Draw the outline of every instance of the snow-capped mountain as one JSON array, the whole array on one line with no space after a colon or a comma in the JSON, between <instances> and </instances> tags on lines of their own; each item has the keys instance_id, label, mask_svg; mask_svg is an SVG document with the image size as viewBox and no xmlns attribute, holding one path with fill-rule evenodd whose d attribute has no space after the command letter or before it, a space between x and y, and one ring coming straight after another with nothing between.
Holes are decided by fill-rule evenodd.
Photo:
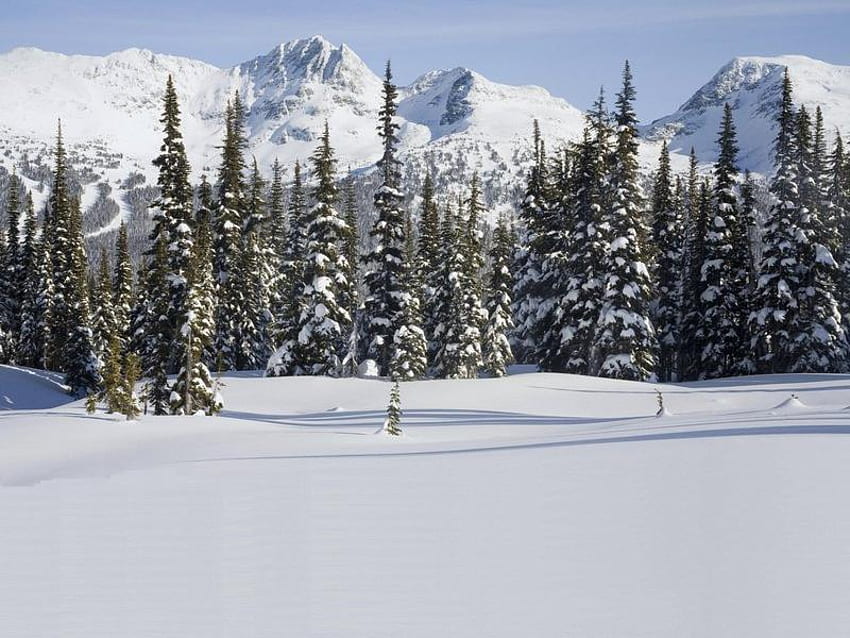
<instances>
[{"instance_id":1,"label":"snow-capped mountain","mask_svg":"<svg viewBox=\"0 0 850 638\"><path fill-rule=\"evenodd\" d=\"M93 167L92 185L85 190L84 205L94 201L94 183L109 182L124 212L112 220L109 229L129 213L121 191L127 175L140 172L151 184L157 175L151 163L159 149L161 100L168 74L173 76L181 103L184 136L195 180L203 173L214 175L219 160L217 147L223 135L223 111L237 89L248 111L249 153L266 173L276 157L285 167L309 157L327 120L341 170L368 168L381 156L376 126L382 81L348 46L332 44L319 35L282 44L261 56L226 70L194 60L132 49L100 57L62 55L25 47L0 56L0 152L7 169L23 157L48 159L59 117L74 161ZM472 70L458 69L428 72L407 87L401 87L399 108L401 149L412 172L426 166L438 172L451 171L455 182L479 170L491 196L491 204L507 206L529 155L531 124L536 117L549 137L562 140L578 137L584 120L580 111L539 87L516 87L493 83Z\"/></svg>"},{"instance_id":2,"label":"snow-capped mountain","mask_svg":"<svg viewBox=\"0 0 850 638\"><path fill-rule=\"evenodd\" d=\"M665 137L670 139L671 149L686 154L693 146L702 162L716 158L716 141L724 106L728 102L732 106L737 127L741 167L763 173L772 171L772 147L776 132L775 121L781 98L781 86L785 68L789 70L794 89L794 101L797 106L804 105L813 112L818 105L822 108L830 144L836 128L844 135L850 134L850 66L833 65L806 57L789 55L774 57L738 57L727 64L674 113L653 122L645 131L650 139Z\"/></svg>"}]
</instances>

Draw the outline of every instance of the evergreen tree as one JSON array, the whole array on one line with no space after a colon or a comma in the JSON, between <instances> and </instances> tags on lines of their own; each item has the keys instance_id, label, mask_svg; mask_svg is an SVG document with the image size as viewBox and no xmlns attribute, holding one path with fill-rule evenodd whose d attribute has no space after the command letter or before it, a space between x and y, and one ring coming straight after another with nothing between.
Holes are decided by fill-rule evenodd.
<instances>
[{"instance_id":1,"label":"evergreen tree","mask_svg":"<svg viewBox=\"0 0 850 638\"><path fill-rule=\"evenodd\" d=\"M91 299L92 309L91 324L93 332L93 343L95 351L102 360L106 361L113 337L117 338L116 320L112 298L112 283L106 251L102 250L99 269L97 277L93 283Z\"/></svg>"},{"instance_id":2,"label":"evergreen tree","mask_svg":"<svg viewBox=\"0 0 850 638\"><path fill-rule=\"evenodd\" d=\"M388 404L387 415L382 430L384 433L394 436L400 436L402 433L400 423L402 413L400 405L400 391L398 381L395 381L391 388L389 406Z\"/></svg>"},{"instance_id":3,"label":"evergreen tree","mask_svg":"<svg viewBox=\"0 0 850 638\"><path fill-rule=\"evenodd\" d=\"M128 242L127 227L122 223L119 228L115 251L115 262L112 281L112 298L115 332L119 342L121 352L126 353L128 349L130 340L130 318L134 295L132 267Z\"/></svg>"},{"instance_id":4,"label":"evergreen tree","mask_svg":"<svg viewBox=\"0 0 850 638\"><path fill-rule=\"evenodd\" d=\"M348 268L341 250L348 232L346 224L334 207L338 195L334 179L335 161L327 124L312 159L313 173L317 183L313 194L316 203L307 215L306 255L304 273L303 308L299 317L295 358L297 362L296 374L336 375L340 373L346 337L351 318L347 310L339 302L350 284L343 275Z\"/></svg>"},{"instance_id":5,"label":"evergreen tree","mask_svg":"<svg viewBox=\"0 0 850 638\"><path fill-rule=\"evenodd\" d=\"M25 270L26 276L21 313L21 330L16 359L20 365L38 368L46 368L50 330L52 324L51 307L53 296L53 286L49 246L44 235L40 239L37 235L36 217L30 199L25 222L25 244L31 252L31 260L27 260Z\"/></svg>"},{"instance_id":6,"label":"evergreen tree","mask_svg":"<svg viewBox=\"0 0 850 638\"><path fill-rule=\"evenodd\" d=\"M698 379L701 366L701 355L702 349L699 334L702 317L701 284L701 268L705 258L705 238L707 233L708 215L708 189L700 181L698 173L698 163L695 151L691 147L686 190L686 204L684 210L684 233L680 290L681 306L681 319L678 358L678 378L684 380Z\"/></svg>"},{"instance_id":7,"label":"evergreen tree","mask_svg":"<svg viewBox=\"0 0 850 638\"><path fill-rule=\"evenodd\" d=\"M165 317L159 328L164 331L162 338L169 343L169 347L158 350L167 359L160 364L169 372L176 371L184 354L176 347L179 340L176 333L181 316L185 315L188 292L188 268L192 247L191 223L192 219L193 192L189 183L190 169L180 128L181 124L179 105L173 81L169 75L163 101L163 113L161 118L164 134L159 156L153 160L153 165L159 169L158 182L160 197L152 203L154 226L150 239L155 247L160 240L165 244L167 255L167 275L162 281L163 287L149 290L151 303L165 312Z\"/></svg>"},{"instance_id":8,"label":"evergreen tree","mask_svg":"<svg viewBox=\"0 0 850 638\"><path fill-rule=\"evenodd\" d=\"M511 271L514 238L505 218L501 216L495 230L491 250L491 272L485 307L487 314L487 322L483 333L482 344L484 368L494 377L505 376L507 366L514 362L511 346L507 336L514 327L511 312L511 287L513 278Z\"/></svg>"},{"instance_id":9,"label":"evergreen tree","mask_svg":"<svg viewBox=\"0 0 850 638\"><path fill-rule=\"evenodd\" d=\"M425 178L423 186L416 261L416 266L419 270L416 278L420 285L423 318L422 324L427 340L427 368L433 368L435 356L439 346L435 338L435 332L439 322L438 311L439 289L441 285L440 277L442 268L441 257L440 215L434 196L433 181L429 173Z\"/></svg>"},{"instance_id":10,"label":"evergreen tree","mask_svg":"<svg viewBox=\"0 0 850 638\"><path fill-rule=\"evenodd\" d=\"M82 398L98 391L102 385L101 362L95 350L94 341L90 320L87 285L87 259L84 246L80 209L78 199L71 202L68 223L68 284L65 288L65 300L67 312L66 323L69 330L62 354L62 359L65 364L65 383L70 389L72 395L78 398Z\"/></svg>"},{"instance_id":11,"label":"evergreen tree","mask_svg":"<svg viewBox=\"0 0 850 638\"><path fill-rule=\"evenodd\" d=\"M305 303L304 289L306 258L306 235L307 223L304 188L302 180L300 163L296 161L292 186L290 192L288 216L289 223L286 242L282 255L281 268L278 285L281 308L276 317L274 336L278 348L267 365L267 375L272 376L288 376L296 373L298 366L297 352L300 327L300 319Z\"/></svg>"},{"instance_id":12,"label":"evergreen tree","mask_svg":"<svg viewBox=\"0 0 850 638\"><path fill-rule=\"evenodd\" d=\"M378 169L381 173L382 182L375 195L374 204L377 214L375 223L370 233L374 248L364 258L367 268L364 278L367 293L364 301L365 335L368 355L376 361L380 375L388 375L395 345L395 333L401 326L404 300L406 296L404 288L404 214L401 208L404 197L400 190L400 162L396 157L398 125L395 121L397 90L392 81L391 70L388 62L383 85L383 104L379 112L380 123L378 130L383 143L383 154L378 163Z\"/></svg>"},{"instance_id":13,"label":"evergreen tree","mask_svg":"<svg viewBox=\"0 0 850 638\"><path fill-rule=\"evenodd\" d=\"M218 205L214 220L214 259L213 278L216 285L215 334L214 348L218 357L217 367L221 370L235 369L238 364L238 352L242 343L241 316L245 302L242 271L242 236L244 220L245 196L243 148L248 144L244 132L244 108L237 92L232 102L228 103L225 113L225 133L218 179Z\"/></svg>"},{"instance_id":14,"label":"evergreen tree","mask_svg":"<svg viewBox=\"0 0 850 638\"><path fill-rule=\"evenodd\" d=\"M798 299L798 291L802 285L801 275L799 222L800 204L796 158L795 118L792 97L792 84L787 68L783 82L781 105L777 120L778 130L774 148L776 169L770 187L774 202L769 210L764 229L762 254L753 307L749 319L753 336L751 345L757 360L758 369L763 372L787 372L797 357L795 341L802 327Z\"/></svg>"},{"instance_id":15,"label":"evergreen tree","mask_svg":"<svg viewBox=\"0 0 850 638\"><path fill-rule=\"evenodd\" d=\"M244 302L239 319L239 334L241 339L236 358L236 369L255 369L265 364L271 354L270 345L271 338L269 334L272 321L273 286L276 275L274 268L274 254L265 240L263 229L266 223L265 204L263 199L264 183L260 175L256 160L254 160L241 249L242 264L239 271L243 282L242 286Z\"/></svg>"},{"instance_id":16,"label":"evergreen tree","mask_svg":"<svg viewBox=\"0 0 850 638\"><path fill-rule=\"evenodd\" d=\"M515 274L514 293L514 313L516 320L514 335L514 348L520 362L527 362L541 356L548 360L547 355L541 355L541 340L547 327L538 315L539 306L545 298L554 298L555 291L546 289L546 284L543 280L544 259L553 252L550 243L552 230L547 222L550 203L548 197L548 169L544 144L541 138L539 123L535 119L533 129L533 162L524 196L521 203L519 216L520 228L519 245L515 252L513 269Z\"/></svg>"},{"instance_id":17,"label":"evergreen tree","mask_svg":"<svg viewBox=\"0 0 850 638\"><path fill-rule=\"evenodd\" d=\"M344 376L356 376L358 369L358 340L359 334L358 307L360 303L359 299L358 288L360 276L358 267L359 259L359 219L356 196L356 190L353 176L350 172L343 185L342 194L343 217L348 228L348 232L344 244L344 251L347 267L345 277L351 283L348 289L352 294L341 300L347 308L352 319L349 329L349 334L342 372Z\"/></svg>"},{"instance_id":18,"label":"evergreen tree","mask_svg":"<svg viewBox=\"0 0 850 638\"><path fill-rule=\"evenodd\" d=\"M212 243L208 221L200 218L189 270L189 293L186 314L182 317L177 335L184 358L169 398L171 412L175 414L194 414L200 412L209 415L217 414L223 407L221 398L217 391L216 384L205 362L212 344L215 330L213 315L215 287L212 276Z\"/></svg>"},{"instance_id":19,"label":"evergreen tree","mask_svg":"<svg viewBox=\"0 0 850 638\"><path fill-rule=\"evenodd\" d=\"M0 355L0 361L16 363L15 359L21 327L21 309L23 301L22 296L25 289L24 250L20 234L21 204L19 191L20 187L17 175L13 172L8 183L6 214L8 224L5 245L5 255L0 262L0 330L5 331L5 344L2 348L5 352Z\"/></svg>"},{"instance_id":20,"label":"evergreen tree","mask_svg":"<svg viewBox=\"0 0 850 638\"><path fill-rule=\"evenodd\" d=\"M679 342L680 335L682 247L683 240L681 211L676 199L671 171L668 147L666 141L662 146L658 169L655 175L652 209L652 220L653 242L657 252L655 267L656 296L651 308L653 323L656 329L659 346L657 373L659 381L665 382L677 379Z\"/></svg>"},{"instance_id":21,"label":"evergreen tree","mask_svg":"<svg viewBox=\"0 0 850 638\"><path fill-rule=\"evenodd\" d=\"M552 270L562 270L564 281L558 308L544 338L545 348L539 365L543 370L587 374L598 374L598 358L593 351L597 324L599 320L606 278L602 269L608 248L602 232L602 213L609 190L605 185L610 153L611 126L603 95L601 94L587 118L588 124L576 149L568 215L569 219L568 232L562 234L553 258L563 263Z\"/></svg>"},{"instance_id":22,"label":"evergreen tree","mask_svg":"<svg viewBox=\"0 0 850 638\"><path fill-rule=\"evenodd\" d=\"M848 343L835 294L839 267L830 250L831 231L822 221L827 188L826 159L822 117L817 115L813 136L808 112L801 106L797 119L795 150L800 208L798 218L798 235L801 239L799 270L801 284L797 300L800 317L800 330L795 336L790 372L840 372L846 368L848 357Z\"/></svg>"},{"instance_id":23,"label":"evergreen tree","mask_svg":"<svg viewBox=\"0 0 850 638\"><path fill-rule=\"evenodd\" d=\"M735 181L738 171L736 164L738 148L731 106L726 103L718 142L720 150L714 173L715 178L713 191L714 205L705 244L705 257L701 270L701 301L703 305L703 320L700 336L702 341L701 364L703 378L713 378L744 373L748 371L742 364L742 349L746 349L741 329L745 321L741 303L745 294L746 259L737 249L737 233L742 232Z\"/></svg>"},{"instance_id":24,"label":"evergreen tree","mask_svg":"<svg viewBox=\"0 0 850 638\"><path fill-rule=\"evenodd\" d=\"M593 369L598 369L601 376L638 380L647 379L654 369L657 344L653 326L649 318L650 281L642 241L648 235L642 227L642 196L639 185L637 149L638 145L637 120L633 107L635 95L629 63L626 62L623 73L623 87L617 98L616 122L617 126L616 145L609 184L611 191L610 208L602 208L607 213L599 228L608 244L602 268L605 275L603 303L595 334Z\"/></svg>"}]
</instances>

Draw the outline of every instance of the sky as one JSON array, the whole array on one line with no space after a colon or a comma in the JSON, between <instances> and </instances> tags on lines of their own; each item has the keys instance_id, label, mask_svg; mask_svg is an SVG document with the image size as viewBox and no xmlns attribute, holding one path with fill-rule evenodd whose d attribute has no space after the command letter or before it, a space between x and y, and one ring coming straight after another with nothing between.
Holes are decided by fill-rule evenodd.
<instances>
[{"instance_id":1,"label":"sky","mask_svg":"<svg viewBox=\"0 0 850 638\"><path fill-rule=\"evenodd\" d=\"M588 108L603 84L611 94L617 91L624 59L630 60L638 92L637 111L644 123L674 111L724 64L738 55L803 54L835 64L850 65L850 0L705 0L611 0L577 1L433 0L426 2L387 0L258 1L206 0L143 0L134 3L105 0L4 0L0 30L0 52L27 45L58 52L98 55L133 47L196 58L225 68L265 53L281 42L321 33L334 43L346 42L374 70L379 71L390 57L397 83L405 85L432 68L468 67L499 83L540 85L579 108Z\"/></svg>"}]
</instances>

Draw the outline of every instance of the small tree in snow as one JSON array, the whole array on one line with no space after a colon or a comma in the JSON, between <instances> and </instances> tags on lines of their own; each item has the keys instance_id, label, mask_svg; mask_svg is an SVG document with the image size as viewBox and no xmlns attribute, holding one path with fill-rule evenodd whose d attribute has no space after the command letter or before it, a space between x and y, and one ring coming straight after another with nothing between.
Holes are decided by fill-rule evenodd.
<instances>
[{"instance_id":1,"label":"small tree in snow","mask_svg":"<svg viewBox=\"0 0 850 638\"><path fill-rule=\"evenodd\" d=\"M393 383L390 395L390 399L387 411L387 415L382 430L385 433L394 436L400 436L402 433L400 423L402 412L400 404L400 391L398 381Z\"/></svg>"}]
</instances>

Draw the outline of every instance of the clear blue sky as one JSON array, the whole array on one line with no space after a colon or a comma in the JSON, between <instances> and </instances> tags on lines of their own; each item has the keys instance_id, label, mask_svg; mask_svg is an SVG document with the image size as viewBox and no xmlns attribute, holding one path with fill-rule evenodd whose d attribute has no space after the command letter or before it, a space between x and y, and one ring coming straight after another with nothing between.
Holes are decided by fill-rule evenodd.
<instances>
[{"instance_id":1,"label":"clear blue sky","mask_svg":"<svg viewBox=\"0 0 850 638\"><path fill-rule=\"evenodd\" d=\"M645 121L671 112L728 60L737 55L804 54L838 64L850 65L850 0L701 0L596 0L588 2L538 0L526 3L503 0L406 2L402 0L310 0L290 1L158 0L4 0L0 20L0 52L22 45L67 53L101 54L134 46L202 59L220 66L230 66L270 50L276 43L320 33L337 43L346 42L376 71L391 57L398 82L404 84L430 69L467 66L498 82L539 84L581 108L588 107L602 83L611 92L616 91L623 59L630 58L637 83L639 116Z\"/></svg>"}]
</instances>

